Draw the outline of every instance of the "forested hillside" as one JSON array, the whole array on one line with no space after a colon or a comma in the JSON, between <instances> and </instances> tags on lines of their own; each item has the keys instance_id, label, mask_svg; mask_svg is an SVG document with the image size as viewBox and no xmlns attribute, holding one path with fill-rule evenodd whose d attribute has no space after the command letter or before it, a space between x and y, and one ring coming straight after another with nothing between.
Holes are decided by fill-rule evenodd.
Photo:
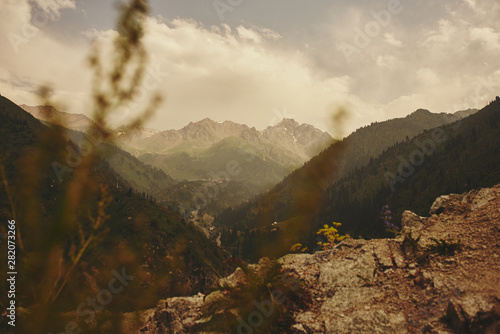
<instances>
[{"instance_id":1,"label":"forested hillside","mask_svg":"<svg viewBox=\"0 0 500 334\"><path fill-rule=\"evenodd\" d=\"M317 237L315 233L320 225L334 221L342 222L341 233L349 233L354 237L372 237L384 235L384 227L380 218L380 210L383 205L389 205L393 213L393 222L398 223L402 210L409 209L423 215L435 197L441 194L466 191L476 187L490 186L500 182L500 101L496 100L477 113L459 121L428 130L413 138L409 136L382 151L378 158L364 157L368 165L351 170L342 177L341 169L352 161L359 161L364 159L344 160L347 156L358 157L357 146L348 146L349 138L334 145L288 177L269 192L246 205L225 211L215 222L225 229L223 241L234 251L250 255L253 259L265 255L281 255L293 244L300 241L314 250ZM408 117L414 117L418 114L429 115L424 111L418 111ZM234 233L228 233L230 229L240 230L239 237ZM388 127L386 136L395 138ZM277 229L272 226L272 222L278 222ZM383 132L377 132L377 136L384 137ZM362 146L360 152L367 152ZM400 126L395 131L399 133Z\"/></svg>"}]
</instances>

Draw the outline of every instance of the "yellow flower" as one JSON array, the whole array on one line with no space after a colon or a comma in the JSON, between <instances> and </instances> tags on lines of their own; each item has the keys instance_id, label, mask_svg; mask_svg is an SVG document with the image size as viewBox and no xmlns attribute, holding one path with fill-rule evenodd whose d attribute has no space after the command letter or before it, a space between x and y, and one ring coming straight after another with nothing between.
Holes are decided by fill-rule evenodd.
<instances>
[{"instance_id":1,"label":"yellow flower","mask_svg":"<svg viewBox=\"0 0 500 334\"><path fill-rule=\"evenodd\" d=\"M295 252L301 249L302 245L303 244L298 243L294 245L290 248L291 253L292 252Z\"/></svg>"}]
</instances>

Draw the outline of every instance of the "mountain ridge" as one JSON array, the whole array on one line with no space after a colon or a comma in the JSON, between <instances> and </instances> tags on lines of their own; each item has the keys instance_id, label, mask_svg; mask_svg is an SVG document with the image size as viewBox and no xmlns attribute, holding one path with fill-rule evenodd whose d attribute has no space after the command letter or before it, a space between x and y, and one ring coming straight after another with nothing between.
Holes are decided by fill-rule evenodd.
<instances>
[{"instance_id":1,"label":"mountain ridge","mask_svg":"<svg viewBox=\"0 0 500 334\"><path fill-rule=\"evenodd\" d=\"M49 105L41 106L30 106L23 104L18 106L32 115L36 118L44 122L57 123L61 123L66 127L75 130L80 131L84 131L94 124L93 120L83 114L79 114L63 112L58 110L54 107Z\"/></svg>"},{"instance_id":2,"label":"mountain ridge","mask_svg":"<svg viewBox=\"0 0 500 334\"><path fill-rule=\"evenodd\" d=\"M118 138L124 146L129 147L137 156L141 153L154 153L167 154L170 152L187 151L187 148L178 148L186 142L192 142L191 151L199 151L205 149L227 137L240 137L254 143L264 142L271 144L272 139L277 139L272 135L281 130L289 133L289 136L280 138L282 140L286 139L289 142L281 146L293 149L295 153L302 157L312 157L307 148L301 148L313 144L314 141L325 142L333 140L329 134L304 123L300 124L293 120L289 119L284 119L275 126L269 126L262 130L258 130L254 127L229 121L217 122L207 117L199 121L190 123L178 130L174 129L159 132L141 140L128 141L125 133ZM304 132L306 137L301 140L293 141L300 132ZM305 143L306 138L310 143Z\"/></svg>"}]
</instances>

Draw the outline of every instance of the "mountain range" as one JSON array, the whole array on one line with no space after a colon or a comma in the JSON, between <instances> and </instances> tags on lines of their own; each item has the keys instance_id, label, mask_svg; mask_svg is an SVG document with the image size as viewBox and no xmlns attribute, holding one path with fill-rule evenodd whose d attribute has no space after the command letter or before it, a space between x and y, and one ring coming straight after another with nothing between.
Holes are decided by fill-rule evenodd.
<instances>
[{"instance_id":1,"label":"mountain range","mask_svg":"<svg viewBox=\"0 0 500 334\"><path fill-rule=\"evenodd\" d=\"M142 131L130 134L120 133L118 142L125 149L134 154L142 161L162 169L175 179L188 181L214 179L227 169L227 164L231 161L235 161L241 165L249 165L242 172L231 176L232 181L244 182L256 187L261 191L280 180L291 171L331 144L333 140L329 134L321 131L308 124L299 124L292 119L284 119L275 126L270 126L262 131L229 121L219 122L206 118L198 122L191 123L179 130L170 130L154 133L150 131Z\"/></svg>"},{"instance_id":2,"label":"mountain range","mask_svg":"<svg viewBox=\"0 0 500 334\"><path fill-rule=\"evenodd\" d=\"M490 186L500 182L498 144L500 135L498 131L500 103L498 99L480 111L460 112L454 115L431 113L425 110L418 110L405 118L376 123L358 130L343 140L336 143L292 173L269 191L250 202L225 211L213 222L223 230L228 228L241 231L238 238L226 238L227 246L236 254L236 244L243 248L242 254L250 254L251 260L264 256L278 256L287 252L291 245L299 241L314 250L316 239L315 233L323 224L334 221L342 223L341 231L356 236L373 237L384 236L384 225L380 218L380 208L384 205L389 205L393 213L393 223L397 224L403 209L410 209L419 213L438 195L452 191L463 192L478 186ZM446 141L429 143L434 133L443 135ZM461 120L458 115L469 116Z\"/></svg>"},{"instance_id":3,"label":"mountain range","mask_svg":"<svg viewBox=\"0 0 500 334\"><path fill-rule=\"evenodd\" d=\"M143 128L126 133L121 129L116 130L117 140L114 146L106 146L102 148L102 156L120 176L129 182L136 191L147 193L159 200L162 204L173 209L188 208L187 216L201 207L192 204L195 193L203 193L206 186L210 187L212 182L223 182L216 200L205 195L203 208L213 215L230 206L235 206L263 192L281 180L289 173L333 142L332 136L307 124L300 124L292 119L283 119L280 123L268 127L262 131L229 121L216 122L206 118L198 122L192 122L180 130L169 130L165 131ZM61 112L50 106L21 106L46 124L59 120L69 129L68 134L73 141L79 142L83 140L82 131L93 123L89 118L81 114L72 114ZM237 173L228 173L228 167L233 167Z\"/></svg>"}]
</instances>

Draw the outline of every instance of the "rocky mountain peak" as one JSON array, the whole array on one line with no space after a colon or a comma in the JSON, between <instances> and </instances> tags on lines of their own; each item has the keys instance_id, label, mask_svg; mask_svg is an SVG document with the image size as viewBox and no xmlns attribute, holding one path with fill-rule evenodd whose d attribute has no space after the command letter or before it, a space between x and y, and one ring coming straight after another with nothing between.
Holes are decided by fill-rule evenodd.
<instances>
[{"instance_id":1,"label":"rocky mountain peak","mask_svg":"<svg viewBox=\"0 0 500 334\"><path fill-rule=\"evenodd\" d=\"M218 123L207 117L199 121L194 123L195 125L204 126L213 126L217 124L219 124Z\"/></svg>"},{"instance_id":2,"label":"rocky mountain peak","mask_svg":"<svg viewBox=\"0 0 500 334\"><path fill-rule=\"evenodd\" d=\"M413 114L417 115L422 114L430 114L431 112L429 110L420 108L418 109L411 114Z\"/></svg>"},{"instance_id":3,"label":"rocky mountain peak","mask_svg":"<svg viewBox=\"0 0 500 334\"><path fill-rule=\"evenodd\" d=\"M278 127L285 128L291 130L295 129L295 128L299 127L300 124L296 121L294 119L288 118L284 118L274 127Z\"/></svg>"}]
</instances>

